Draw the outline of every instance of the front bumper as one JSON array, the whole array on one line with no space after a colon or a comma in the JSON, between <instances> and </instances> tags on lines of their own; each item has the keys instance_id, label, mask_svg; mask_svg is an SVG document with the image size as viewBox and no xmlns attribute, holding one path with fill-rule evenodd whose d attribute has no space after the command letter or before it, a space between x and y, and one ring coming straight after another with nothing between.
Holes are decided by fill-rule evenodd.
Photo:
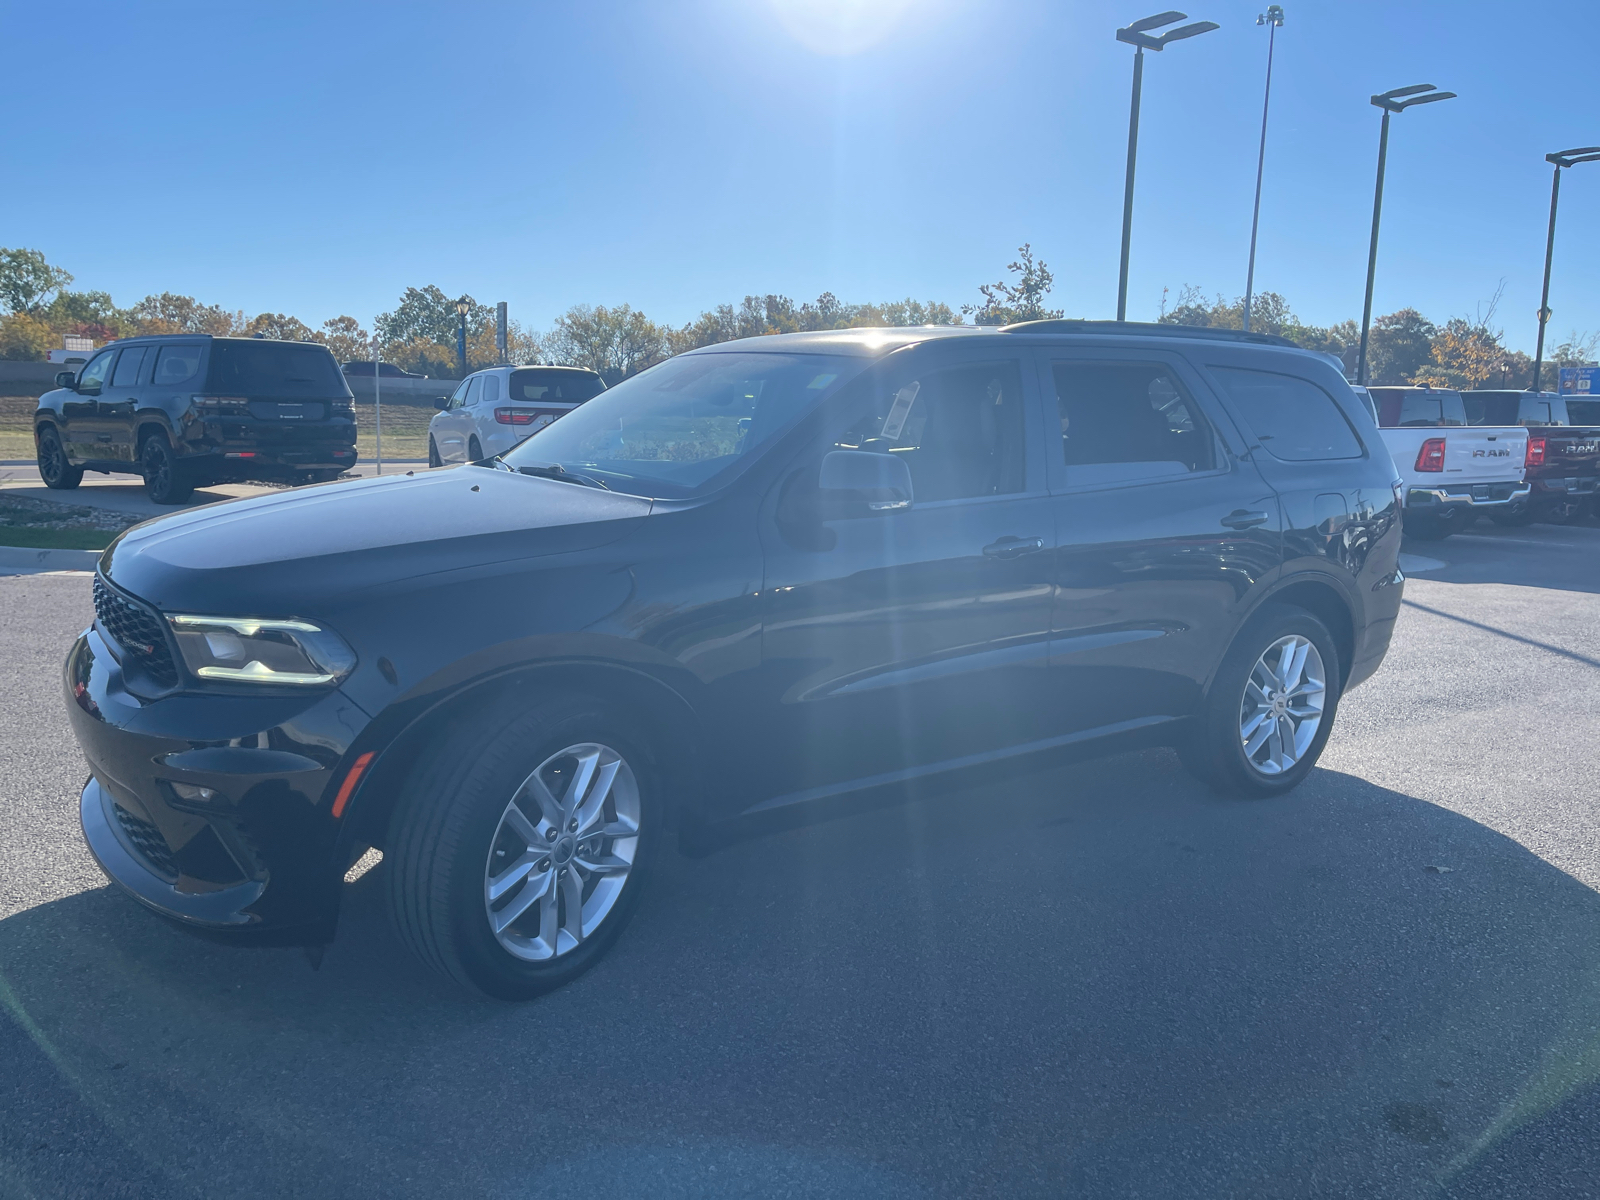
<instances>
[{"instance_id":1,"label":"front bumper","mask_svg":"<svg viewBox=\"0 0 1600 1200\"><path fill-rule=\"evenodd\" d=\"M1410 509L1435 509L1443 507L1468 507L1476 509L1505 506L1526 499L1532 490L1528 482L1510 483L1447 485L1434 488L1409 487L1406 492L1405 508Z\"/></svg>"},{"instance_id":2,"label":"front bumper","mask_svg":"<svg viewBox=\"0 0 1600 1200\"><path fill-rule=\"evenodd\" d=\"M146 700L128 691L112 647L94 627L80 637L68 655L64 679L69 719L92 774L80 799L80 820L88 846L107 875L140 902L184 926L247 941L318 944L329 940L336 920L343 869L339 824L330 814L331 790L352 740L368 722L364 713L337 690L312 696L270 697L173 694ZM173 784L212 790L205 800L181 796Z\"/></svg>"}]
</instances>

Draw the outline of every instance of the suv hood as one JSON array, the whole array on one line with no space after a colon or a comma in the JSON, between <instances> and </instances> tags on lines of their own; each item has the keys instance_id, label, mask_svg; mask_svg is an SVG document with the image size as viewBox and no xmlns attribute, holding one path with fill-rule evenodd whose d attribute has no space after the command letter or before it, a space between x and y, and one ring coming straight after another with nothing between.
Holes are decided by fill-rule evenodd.
<instances>
[{"instance_id":1,"label":"suv hood","mask_svg":"<svg viewBox=\"0 0 1600 1200\"><path fill-rule=\"evenodd\" d=\"M111 544L100 560L100 570L121 588L159 607L204 612L239 611L242 599L253 613L300 612L371 589L391 588L423 576L594 548L618 539L635 528L652 509L650 500L557 481L468 466L421 474L378 477L291 490L189 510L133 527Z\"/></svg>"}]
</instances>

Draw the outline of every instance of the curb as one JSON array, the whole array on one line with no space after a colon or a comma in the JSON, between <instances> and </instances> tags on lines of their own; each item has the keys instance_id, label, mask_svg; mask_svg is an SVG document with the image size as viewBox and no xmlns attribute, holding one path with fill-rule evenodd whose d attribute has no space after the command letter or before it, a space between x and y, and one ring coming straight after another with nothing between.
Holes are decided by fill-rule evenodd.
<instances>
[{"instance_id":1,"label":"curb","mask_svg":"<svg viewBox=\"0 0 1600 1200\"><path fill-rule=\"evenodd\" d=\"M42 571L70 570L75 571L93 571L103 551L68 549L48 549L0 546L0 572L15 570Z\"/></svg>"}]
</instances>

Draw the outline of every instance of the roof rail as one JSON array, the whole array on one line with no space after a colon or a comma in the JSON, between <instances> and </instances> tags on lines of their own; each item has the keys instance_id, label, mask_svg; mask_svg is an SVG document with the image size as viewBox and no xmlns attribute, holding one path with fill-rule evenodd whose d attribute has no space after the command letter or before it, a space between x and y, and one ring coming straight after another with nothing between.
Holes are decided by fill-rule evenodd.
<instances>
[{"instance_id":1,"label":"roof rail","mask_svg":"<svg viewBox=\"0 0 1600 1200\"><path fill-rule=\"evenodd\" d=\"M1221 328L1163 323L1104 321L1081 319L1047 319L1014 323L1001 327L1000 332L1013 333L1066 333L1117 334L1127 336L1153 336L1235 341L1303 349L1289 339L1276 335Z\"/></svg>"}]
</instances>

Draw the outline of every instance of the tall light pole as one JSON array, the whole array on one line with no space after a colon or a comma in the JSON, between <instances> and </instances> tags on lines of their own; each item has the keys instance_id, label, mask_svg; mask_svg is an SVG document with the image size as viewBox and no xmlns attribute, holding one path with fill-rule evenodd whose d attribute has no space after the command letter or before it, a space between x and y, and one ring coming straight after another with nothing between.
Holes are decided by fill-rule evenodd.
<instances>
[{"instance_id":1,"label":"tall light pole","mask_svg":"<svg viewBox=\"0 0 1600 1200\"><path fill-rule=\"evenodd\" d=\"M1258 16L1257 24L1269 26L1269 47L1256 184L1243 316L1243 330L1249 332L1252 312L1253 283L1264 161L1276 29L1284 24L1284 12L1280 5L1268 6L1267 12Z\"/></svg>"},{"instance_id":2,"label":"tall light pole","mask_svg":"<svg viewBox=\"0 0 1600 1200\"><path fill-rule=\"evenodd\" d=\"M381 437L381 342L378 334L374 333L372 340L374 375L375 426L376 444L376 474L381 476L383 472L383 463Z\"/></svg>"},{"instance_id":3,"label":"tall light pole","mask_svg":"<svg viewBox=\"0 0 1600 1200\"><path fill-rule=\"evenodd\" d=\"M1216 22L1204 21L1182 26L1158 37L1152 36L1145 32L1186 19L1186 14L1176 11L1167 11L1132 23L1116 32L1117 40L1135 46L1135 51L1129 129L1117 312L1117 321L1125 320L1131 234L1131 228L1144 50L1160 51L1168 43L1192 37L1219 28Z\"/></svg>"},{"instance_id":4,"label":"tall light pole","mask_svg":"<svg viewBox=\"0 0 1600 1200\"><path fill-rule=\"evenodd\" d=\"M470 302L464 297L457 301L455 305L458 316L458 357L461 376L465 377L467 373L466 340L466 317L470 309Z\"/></svg>"},{"instance_id":5,"label":"tall light pole","mask_svg":"<svg viewBox=\"0 0 1600 1200\"><path fill-rule=\"evenodd\" d=\"M1374 208L1358 359L1358 384L1367 384L1367 356L1377 249L1386 161L1387 142L1391 115L1413 106L1454 98L1456 93L1437 91L1433 84L1417 84L1372 96L1369 102L1383 110L1381 126Z\"/></svg>"},{"instance_id":6,"label":"tall light pole","mask_svg":"<svg viewBox=\"0 0 1600 1200\"><path fill-rule=\"evenodd\" d=\"M1541 389L1542 357L1547 321L1551 314L1548 304L1560 178L1562 169L1579 163L1600 160L1600 146L1591 146L1547 154L1545 159L1554 165L1554 169L1541 302L1538 314L1539 325L1533 378L1530 389L1537 392Z\"/></svg>"}]
</instances>

